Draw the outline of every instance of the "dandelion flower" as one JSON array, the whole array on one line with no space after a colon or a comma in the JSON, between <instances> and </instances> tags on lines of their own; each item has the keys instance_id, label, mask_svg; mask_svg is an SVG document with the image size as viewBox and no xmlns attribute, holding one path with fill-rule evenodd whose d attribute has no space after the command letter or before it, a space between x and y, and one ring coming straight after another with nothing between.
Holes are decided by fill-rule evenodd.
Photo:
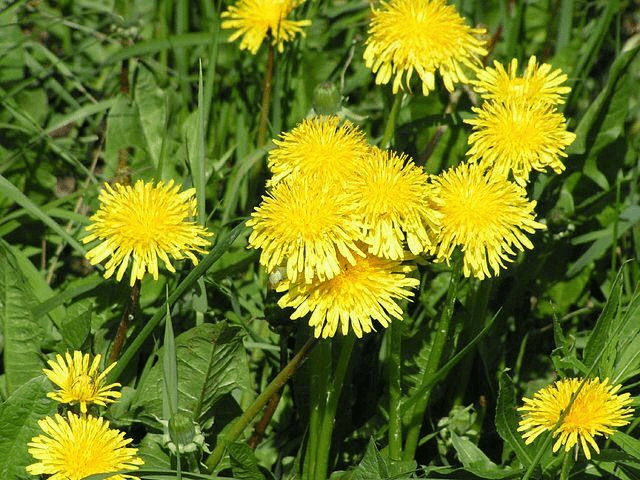
<instances>
[{"instance_id":1,"label":"dandelion flower","mask_svg":"<svg viewBox=\"0 0 640 480\"><path fill-rule=\"evenodd\" d=\"M429 250L432 246L432 236L429 232L435 225L435 213L429 206L430 187L427 175L404 155L372 148L370 154L366 157L357 173L348 185L358 212L361 216L363 228L363 239L369 246L369 253L393 260L403 259L403 243L405 239L412 254L417 255Z\"/></svg>"},{"instance_id":2,"label":"dandelion flower","mask_svg":"<svg viewBox=\"0 0 640 480\"><path fill-rule=\"evenodd\" d=\"M104 406L108 403L113 402L121 396L120 392L112 390L119 387L119 383L104 385L105 378L109 372L117 363L112 363L100 374L99 369L101 355L97 355L90 363L90 355L75 350L72 357L67 351L64 358L58 354L55 361L51 360L47 361L52 370L44 369L45 374L60 390L48 393L47 396L61 403L79 403L82 414L86 414L88 402Z\"/></svg>"},{"instance_id":3,"label":"dandelion flower","mask_svg":"<svg viewBox=\"0 0 640 480\"><path fill-rule=\"evenodd\" d=\"M341 124L339 118L335 116L319 116L305 120L290 132L281 135L281 140L274 140L276 148L270 151L268 165L273 175L267 184L274 185L288 176L300 174L310 177L314 177L317 181L342 182L353 174L359 167L361 158L367 154L369 148L363 133L348 120Z\"/></svg>"},{"instance_id":4,"label":"dandelion flower","mask_svg":"<svg viewBox=\"0 0 640 480\"><path fill-rule=\"evenodd\" d=\"M525 189L493 172L485 172L478 164L462 164L431 178L435 188L431 198L435 209L440 213L436 252L436 262L449 261L455 247L460 246L463 254L463 272L466 277L472 275L480 279L494 275L498 275L500 268L505 268L504 262L510 262L515 253L514 249L522 251L533 246L526 234L531 234L537 229L542 229L546 226L535 221L533 212L536 202L527 200Z\"/></svg>"},{"instance_id":5,"label":"dandelion flower","mask_svg":"<svg viewBox=\"0 0 640 480\"><path fill-rule=\"evenodd\" d=\"M406 276L416 267L406 266L400 262L371 256L357 259L357 263L353 264L343 259L341 261L342 272L329 280L310 283L284 281L278 286L277 291L286 292L277 303L282 308L291 307L295 309L290 319L300 318L311 312L308 324L314 328L315 337L333 337L340 326L341 334L346 335L351 327L357 338L375 329L371 321L375 320L385 327L389 325L391 317L402 319L402 310L396 301L406 299L414 294L410 290L419 284L419 280Z\"/></svg>"},{"instance_id":6,"label":"dandelion flower","mask_svg":"<svg viewBox=\"0 0 640 480\"><path fill-rule=\"evenodd\" d=\"M286 262L286 274L290 280L295 281L300 274L304 282L309 283L315 277L321 280L333 277L340 272L339 254L344 257L351 263L355 263L354 254L363 255L356 243L359 236L359 227L351 204L340 189L324 182L318 182L314 177L301 176L279 183L264 197L262 203L256 208L247 224L253 229L248 242L250 248L262 249L260 262L270 273Z\"/></svg>"},{"instance_id":7,"label":"dandelion flower","mask_svg":"<svg viewBox=\"0 0 640 480\"><path fill-rule=\"evenodd\" d=\"M223 29L236 29L228 40L233 41L241 37L240 49L249 50L252 54L256 54L264 38L270 33L272 37L272 44L277 45L278 51L283 52L285 42L293 40L297 34L306 35L302 28L311 25L311 20L294 21L287 18L294 8L302 4L304 0L240 0L220 15L225 19L221 25Z\"/></svg>"},{"instance_id":8,"label":"dandelion flower","mask_svg":"<svg viewBox=\"0 0 640 480\"><path fill-rule=\"evenodd\" d=\"M90 219L94 222L85 229L91 233L81 240L86 243L99 238L103 242L85 254L93 266L110 257L106 265L105 278L110 278L117 269L116 280L121 281L131 258L133 263L130 281L132 287L136 279L142 279L147 270L154 278L158 279L158 258L162 260L169 271L176 272L168 256L178 260L188 257L195 264L199 263L193 252L206 253L203 248L211 243L205 238L213 235L204 228L187 218L196 216L195 188L180 192L180 188L171 179L167 184L160 182L156 185L138 180L133 187L116 184L112 186L105 184L99 195L100 207L97 213Z\"/></svg>"},{"instance_id":9,"label":"dandelion flower","mask_svg":"<svg viewBox=\"0 0 640 480\"><path fill-rule=\"evenodd\" d=\"M523 398L524 405L518 409L523 415L518 428L527 444L531 443L544 431L553 431L553 437L557 439L553 447L555 453L563 444L566 452L579 443L587 459L591 459L590 446L599 454L600 450L593 437L600 435L608 436L614 432L613 428L628 424L633 411L628 405L632 402L629 393L617 394L621 386L610 385L608 378L601 382L598 377L586 381L578 392L582 380L575 378L563 379L536 392L533 399ZM569 407L570 399L577 391L578 393L569 411L557 426L564 411Z\"/></svg>"},{"instance_id":10,"label":"dandelion flower","mask_svg":"<svg viewBox=\"0 0 640 480\"><path fill-rule=\"evenodd\" d=\"M480 57L486 55L485 42L479 38L486 33L484 29L469 27L453 6L446 4L445 0L391 0L382 2L379 9L373 8L373 15L370 23L364 56L365 65L376 74L375 84L387 84L393 75L393 94L404 88L403 79L410 91L409 83L415 70L422 82L423 95L426 95L435 88L435 71L439 71L447 90L454 91L454 83L465 83L469 81L464 72L463 67L477 68L480 64Z\"/></svg>"},{"instance_id":11,"label":"dandelion flower","mask_svg":"<svg viewBox=\"0 0 640 480\"><path fill-rule=\"evenodd\" d=\"M532 170L543 171L548 167L558 174L566 168L559 158L567 156L563 149L574 141L576 134L566 131L565 117L552 106L540 103L532 104L516 101L503 103L488 101L483 104L482 108L472 108L478 117L464 121L473 126L473 131L468 140L471 147L467 153L470 161L478 161L505 176L512 172L514 179L521 185L525 185Z\"/></svg>"},{"instance_id":12,"label":"dandelion flower","mask_svg":"<svg viewBox=\"0 0 640 480\"><path fill-rule=\"evenodd\" d=\"M138 449L127 447L132 439L125 439L123 432L109 428L109 422L100 418L77 416L68 411L67 419L58 414L53 417L47 417L37 422L44 433L33 438L28 445L28 451L38 462L25 467L30 475L51 475L48 480L80 480L90 475L128 470L135 470L144 463L136 454ZM108 477L108 480L123 480L135 476L118 474Z\"/></svg>"},{"instance_id":13,"label":"dandelion flower","mask_svg":"<svg viewBox=\"0 0 640 480\"><path fill-rule=\"evenodd\" d=\"M522 77L517 76L518 60L513 58L506 71L501 63L494 61L494 68L488 67L476 73L477 80L471 81L475 91L479 93L485 99L501 102L523 101L528 104L541 102L546 104L555 105L564 103L563 96L572 91L570 87L561 85L567 80L567 76L559 69L553 70L550 64L537 65L536 56L531 56Z\"/></svg>"}]
</instances>

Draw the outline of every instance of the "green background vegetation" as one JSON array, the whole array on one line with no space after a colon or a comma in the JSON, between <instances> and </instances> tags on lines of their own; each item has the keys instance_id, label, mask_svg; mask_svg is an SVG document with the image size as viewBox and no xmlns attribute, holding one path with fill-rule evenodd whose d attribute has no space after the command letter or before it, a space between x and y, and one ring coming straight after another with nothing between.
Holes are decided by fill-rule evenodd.
<instances>
[{"instance_id":1,"label":"green background vegetation","mask_svg":"<svg viewBox=\"0 0 640 480\"><path fill-rule=\"evenodd\" d=\"M304 321L291 322L277 307L257 262L258 252L245 249L248 230L239 226L259 201L265 178L251 178L252 166L264 162L269 147L255 148L267 51L265 43L256 56L241 51L220 28L219 14L228 3L212 0L0 1L0 437L0 478L28 478L23 467L32 462L25 445L38 431L35 420L55 411L56 405L43 397L50 387L40 373L47 357L70 349L106 354L130 292L128 285L105 279L83 259L82 237L102 182L129 172L133 179L172 179L197 189L201 218L214 233L216 246L195 271L184 261L177 274L143 281L133 329L118 371L124 397L104 415L135 440L147 469L157 471L157 478L175 478L176 461L162 443L163 384L179 408L200 424L212 449L311 334ZM536 174L528 190L549 230L533 236L534 247L492 281L464 280L459 287L444 361L464 349L463 357L434 380L414 457L395 460L388 455L390 339L384 328L355 342L350 358L341 356L351 340L338 338L320 343L289 384L256 452L246 446L250 428L232 445L216 473L233 478L352 478L557 478L562 460L541 439L526 447L516 432L516 405L558 375L610 377L636 395L640 370L639 253L639 62L640 18L637 1L459 1L454 3L471 24L483 24L495 42L490 58L506 63L515 56L523 65L531 54L567 72L572 90L564 107L569 129L577 133L562 175ZM308 0L295 14L314 21L305 34L276 55L267 139L292 128L311 110L314 88L329 80L342 90L344 114L359 124L373 143L380 141L393 99L388 87L378 87L361 60L370 6L365 0ZM409 154L431 174L463 161L469 129L463 123L476 99L465 89L454 113L443 114L450 98L441 85L430 96L409 95L400 113L393 148ZM427 262L419 268L421 286L401 325L401 410L404 426L413 424L407 408L426 394L419 387L428 365L432 326L446 306L451 269ZM587 463L581 455L572 470L577 478L640 478L640 445L636 420L608 441L598 440L603 453ZM182 462L185 478L206 478L206 468ZM176 342L165 336L162 321L169 304ZM312 451L326 451L326 474L309 460ZM317 425L332 421L325 398L336 409L335 428L328 433ZM132 343L145 324L152 335L138 345ZM164 351L175 352L176 366L164 368ZM491 323L480 340L476 335Z\"/></svg>"}]
</instances>

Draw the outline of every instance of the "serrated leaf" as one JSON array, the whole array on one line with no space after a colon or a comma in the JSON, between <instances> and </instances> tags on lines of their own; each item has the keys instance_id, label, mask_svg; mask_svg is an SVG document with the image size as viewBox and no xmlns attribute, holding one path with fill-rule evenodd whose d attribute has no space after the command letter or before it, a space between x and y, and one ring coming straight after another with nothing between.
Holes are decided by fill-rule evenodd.
<instances>
[{"instance_id":1,"label":"serrated leaf","mask_svg":"<svg viewBox=\"0 0 640 480\"><path fill-rule=\"evenodd\" d=\"M266 478L260 470L258 464L254 451L245 443L236 442L228 446L230 461L234 479L243 480L267 480Z\"/></svg>"},{"instance_id":2,"label":"serrated leaf","mask_svg":"<svg viewBox=\"0 0 640 480\"><path fill-rule=\"evenodd\" d=\"M389 473L385 459L382 456L376 446L373 438L370 438L365 454L359 465L354 469L351 475L351 480L387 480L389 477Z\"/></svg>"},{"instance_id":3,"label":"serrated leaf","mask_svg":"<svg viewBox=\"0 0 640 480\"><path fill-rule=\"evenodd\" d=\"M512 382L506 372L501 372L499 379L499 391L496 409L496 416L495 421L496 429L501 438L510 446L523 466L527 467L531 465L533 458L530 449L525 443L521 435L517 432L518 422L516 414L516 406L515 390Z\"/></svg>"},{"instance_id":4,"label":"serrated leaf","mask_svg":"<svg viewBox=\"0 0 640 480\"><path fill-rule=\"evenodd\" d=\"M205 323L184 332L176 338L176 347L178 382L178 410L193 414L195 421L203 420L218 399L237 388L250 389L250 382L246 356L239 328L229 326L224 322L215 324ZM162 418L162 396L163 370L162 363L154 365L140 386L133 408L142 408L143 415ZM159 355L162 359L165 349L161 349Z\"/></svg>"},{"instance_id":5,"label":"serrated leaf","mask_svg":"<svg viewBox=\"0 0 640 480\"><path fill-rule=\"evenodd\" d=\"M494 463L473 443L469 440L459 436L451 431L451 438L452 444L458 455L458 457L466 470L482 478L493 479L499 479L516 477L521 475L521 472L508 468L502 468Z\"/></svg>"},{"instance_id":6,"label":"serrated leaf","mask_svg":"<svg viewBox=\"0 0 640 480\"><path fill-rule=\"evenodd\" d=\"M589 367L595 366L593 371L599 375L610 376L611 374L616 354L617 338L621 333L620 328L622 317L619 310L622 302L623 266L617 275L606 303L585 346L583 362Z\"/></svg>"},{"instance_id":7,"label":"serrated leaf","mask_svg":"<svg viewBox=\"0 0 640 480\"><path fill-rule=\"evenodd\" d=\"M41 433L37 421L56 412L56 403L45 396L51 389L51 384L43 375L30 380L17 389L5 402L0 405L0 457L0 478L7 479L34 478L26 473L25 467L35 462L33 458L27 451L27 443L35 436Z\"/></svg>"},{"instance_id":8,"label":"serrated leaf","mask_svg":"<svg viewBox=\"0 0 640 480\"><path fill-rule=\"evenodd\" d=\"M69 350L81 350L84 344L91 332L91 327L92 307L91 303L87 303L86 308L62 324L60 331L65 343Z\"/></svg>"},{"instance_id":9,"label":"serrated leaf","mask_svg":"<svg viewBox=\"0 0 640 480\"><path fill-rule=\"evenodd\" d=\"M40 344L44 336L44 331L31 312L31 308L36 302L30 288L19 267L15 258L4 241L0 241L0 332L3 336L3 356L7 391L10 395L15 389L29 380L40 375L43 364L40 354Z\"/></svg>"},{"instance_id":10,"label":"serrated leaf","mask_svg":"<svg viewBox=\"0 0 640 480\"><path fill-rule=\"evenodd\" d=\"M163 439L161 434L156 434L148 433L142 440L138 448L138 456L144 460L144 469L167 469L171 468L171 458L167 451L162 448Z\"/></svg>"}]
</instances>

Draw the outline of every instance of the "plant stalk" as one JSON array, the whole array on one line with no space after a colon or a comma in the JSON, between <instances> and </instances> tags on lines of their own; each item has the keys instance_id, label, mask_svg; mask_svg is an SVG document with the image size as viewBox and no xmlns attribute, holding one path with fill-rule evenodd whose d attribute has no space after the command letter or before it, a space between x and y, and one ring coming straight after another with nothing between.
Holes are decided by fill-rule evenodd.
<instances>
[{"instance_id":1,"label":"plant stalk","mask_svg":"<svg viewBox=\"0 0 640 480\"><path fill-rule=\"evenodd\" d=\"M451 321L453 314L457 290L461 276L462 270L462 258L458 258L455 262L443 311L435 328L434 336L431 350L427 364L422 378L421 385L429 382L430 378L438 369L444 349L445 344L448 340ZM430 394L433 388L429 388L424 396L417 401L412 412L407 433L403 455L403 460L413 460L418 444L418 442L422 423L425 411L430 399Z\"/></svg>"},{"instance_id":2,"label":"plant stalk","mask_svg":"<svg viewBox=\"0 0 640 480\"><path fill-rule=\"evenodd\" d=\"M303 467L302 476L303 480L311 480L315 479L315 473L317 465L317 453L318 451L322 420L326 406L326 401L329 379L331 368L331 342L323 342L315 351L310 360L310 411L308 431L309 432Z\"/></svg>"},{"instance_id":3,"label":"plant stalk","mask_svg":"<svg viewBox=\"0 0 640 480\"><path fill-rule=\"evenodd\" d=\"M389 428L388 433L389 455L390 459L395 460L401 460L402 456L402 419L400 409L400 402L402 393L401 386L402 338L402 326L397 319L390 323L388 331L389 338L388 357L389 387L390 402L389 411Z\"/></svg>"},{"instance_id":4,"label":"plant stalk","mask_svg":"<svg viewBox=\"0 0 640 480\"><path fill-rule=\"evenodd\" d=\"M315 471L314 480L327 480L327 475L330 451L336 413L345 378L355 341L355 335L351 333L341 339L341 346L340 353L332 381L326 393L326 403L322 413L320 435L316 454Z\"/></svg>"},{"instance_id":5,"label":"plant stalk","mask_svg":"<svg viewBox=\"0 0 640 480\"><path fill-rule=\"evenodd\" d=\"M393 139L401 105L404 94L394 94L394 99L387 123L384 131L382 139L380 143L380 147L385 150L389 148L393 142Z\"/></svg>"},{"instance_id":6,"label":"plant stalk","mask_svg":"<svg viewBox=\"0 0 640 480\"><path fill-rule=\"evenodd\" d=\"M129 300L122 315L114 340L114 342L109 357L109 364L116 362L122 349L126 337L126 333L130 325L133 318L133 312L138 302L140 294L141 284L140 279L136 279L130 293Z\"/></svg>"},{"instance_id":7,"label":"plant stalk","mask_svg":"<svg viewBox=\"0 0 640 480\"><path fill-rule=\"evenodd\" d=\"M308 356L319 340L312 336L303 346L300 350L276 377L233 424L223 438L218 438L217 445L207 459L205 463L210 472L214 471L221 460L225 452L228 445L234 442L250 423L253 419L267 403L272 396L283 387L288 380Z\"/></svg>"}]
</instances>

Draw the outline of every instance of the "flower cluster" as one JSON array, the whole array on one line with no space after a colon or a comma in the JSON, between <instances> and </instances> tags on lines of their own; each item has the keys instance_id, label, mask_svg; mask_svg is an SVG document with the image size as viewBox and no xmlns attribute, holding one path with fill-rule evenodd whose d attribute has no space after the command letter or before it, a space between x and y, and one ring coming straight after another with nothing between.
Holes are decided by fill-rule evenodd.
<instances>
[{"instance_id":1,"label":"flower cluster","mask_svg":"<svg viewBox=\"0 0 640 480\"><path fill-rule=\"evenodd\" d=\"M543 171L550 167L557 174L565 169L560 157L566 156L563 150L574 141L576 134L566 131L565 117L556 107L564 102L563 96L571 90L563 84L568 77L558 69L552 70L549 64L538 65L536 58L532 55L522 76L517 76L518 61L514 58L506 69L496 60L494 65L478 72L477 79L472 82L474 88L484 100L480 108L473 107L476 117L465 121L474 127L469 139L469 160L491 168L506 176L511 174L517 183L525 186L532 170Z\"/></svg>"},{"instance_id":2,"label":"flower cluster","mask_svg":"<svg viewBox=\"0 0 640 480\"><path fill-rule=\"evenodd\" d=\"M156 185L138 180L133 186L116 183L113 187L106 182L99 195L100 208L91 218L92 224L85 228L90 234L82 239L84 244L97 239L102 242L85 255L92 265L100 263L107 258L105 278L110 278L115 272L118 282L122 279L131 260L133 265L129 284L133 286L136 280L141 280L147 271L157 280L158 276L158 260L162 260L168 270L175 273L170 257L177 260L188 258L196 265L198 261L194 253L206 253L205 248L211 243L205 238L213 235L200 225L188 219L197 215L195 192L193 188L180 192L180 187L171 180L167 183L160 182Z\"/></svg>"},{"instance_id":3,"label":"flower cluster","mask_svg":"<svg viewBox=\"0 0 640 480\"><path fill-rule=\"evenodd\" d=\"M593 437L600 435L608 436L614 432L613 428L627 425L634 410L629 407L632 401L629 393L618 394L621 385L612 386L607 379L600 381L598 377L586 380L575 378L562 379L538 391L532 399L524 398L524 405L518 409L524 413L517 431L522 432L526 444L530 444L541 434L546 431L552 432L553 437L557 439L553 447L555 453L563 445L566 452L575 446L581 446L587 459L591 458L590 446L596 453L601 452Z\"/></svg>"},{"instance_id":4,"label":"flower cluster","mask_svg":"<svg viewBox=\"0 0 640 480\"><path fill-rule=\"evenodd\" d=\"M339 330L346 335L351 328L358 337L374 329L373 320L386 327L393 318L402 318L402 311L397 302L410 297L419 280L409 276L414 268L405 262L409 256L433 251L432 231L437 220L428 200L431 188L426 174L404 155L380 150L367 144L362 132L348 121L341 123L335 116L318 116L306 120L274 142L277 147L270 152L268 165L273 175L268 184L270 189L247 223L252 229L248 246L261 250L260 262L271 274L280 269L286 274L275 290L285 293L279 300L280 307L293 307L292 319L310 314L309 322L316 336L331 337Z\"/></svg>"},{"instance_id":5,"label":"flower cluster","mask_svg":"<svg viewBox=\"0 0 640 480\"><path fill-rule=\"evenodd\" d=\"M506 70L498 61L493 66L477 72L477 78L470 83L485 101L480 108L473 107L476 117L464 121L474 127L469 139L468 162L434 178L436 189L433 201L442 217L436 261L448 261L453 250L459 245L464 255L463 274L481 279L498 273L518 250L534 247L527 236L537 229L544 229L545 225L535 221L534 210L536 202L528 200L525 189L531 170L544 171L549 168L558 173L565 169L559 157L566 156L563 149L575 140L575 134L567 132L564 118L557 108L571 88L562 85L568 77L559 70L552 70L549 64L538 65L535 57L531 57L522 76L517 76L517 60L513 59Z\"/></svg>"},{"instance_id":6,"label":"flower cluster","mask_svg":"<svg viewBox=\"0 0 640 480\"><path fill-rule=\"evenodd\" d=\"M112 364L100 373L99 368L101 355L97 355L91 362L90 355L75 351L72 356L67 352L64 357L57 355L56 361L49 360L50 370L45 368L44 373L60 389L47 395L58 402L80 407L80 415L69 410L65 416L56 413L53 417L47 417L37 422L43 432L28 443L28 451L38 461L26 467L28 473L34 475L50 475L52 480L79 480L91 475L138 469L143 462L137 455L137 449L128 446L132 440L126 438L123 432L109 428L109 421L87 414L87 404L105 405L118 399L121 394L113 389L121 385L117 383L104 385L105 376L116 364ZM127 478L136 478L130 475L116 474L106 480L123 480Z\"/></svg>"}]
</instances>

